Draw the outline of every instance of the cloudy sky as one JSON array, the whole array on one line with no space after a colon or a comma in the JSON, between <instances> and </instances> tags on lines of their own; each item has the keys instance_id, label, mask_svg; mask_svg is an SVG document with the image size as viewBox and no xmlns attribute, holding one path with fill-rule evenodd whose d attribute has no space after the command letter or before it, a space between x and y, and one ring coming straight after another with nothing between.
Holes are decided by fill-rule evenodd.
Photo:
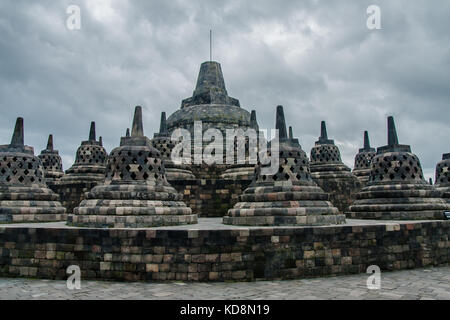
<instances>
[{"instance_id":1,"label":"cloudy sky","mask_svg":"<svg viewBox=\"0 0 450 320\"><path fill-rule=\"evenodd\" d=\"M420 159L427 177L434 176L434 167L444 153L450 152L450 21L450 2L417 0L287 1L175 1L51 0L35 1L1 0L0 7L0 144L9 143L16 117L21 116L25 118L25 143L34 147L37 154L45 147L48 134L53 132L55 146L63 157L64 169L70 168L80 142L87 139L90 121L96 121L97 136L101 135L108 152L119 143L119 139L130 125L134 106L142 105L144 109L144 127L148 137L158 130L160 111L166 111L169 115L180 107L181 100L192 95L200 64L209 59L209 29L213 29L213 59L221 63L229 95L239 99L242 107L248 110L256 109L260 128L274 128L276 104L284 105L288 124L292 126L304 149L309 152L320 132L320 120L327 120L328 134L340 148L345 163L352 167L354 155L362 144L363 130L369 130L372 146L386 145L386 116L395 116L400 143L410 145ZM81 8L81 30L69 30L66 26L67 8L71 3ZM381 8L381 30L368 30L366 8L373 3Z\"/></svg>"}]
</instances>

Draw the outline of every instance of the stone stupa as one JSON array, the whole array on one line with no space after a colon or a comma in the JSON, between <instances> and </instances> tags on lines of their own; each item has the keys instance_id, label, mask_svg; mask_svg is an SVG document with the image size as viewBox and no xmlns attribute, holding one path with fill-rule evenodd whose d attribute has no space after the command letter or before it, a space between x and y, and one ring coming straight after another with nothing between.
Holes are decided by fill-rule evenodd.
<instances>
[{"instance_id":1,"label":"stone stupa","mask_svg":"<svg viewBox=\"0 0 450 320\"><path fill-rule=\"evenodd\" d=\"M376 154L375 148L371 148L368 133L368 131L364 131L364 148L359 149L359 153L355 156L355 161L354 165L353 174L359 178L363 185L366 185L369 179L370 173L371 164L372 160Z\"/></svg>"},{"instance_id":2,"label":"stone stupa","mask_svg":"<svg viewBox=\"0 0 450 320\"><path fill-rule=\"evenodd\" d=\"M354 200L354 196L360 189L362 185L358 178L351 173L351 169L342 162L339 148L334 144L334 140L328 139L325 121L321 121L321 134L315 145L311 150L310 165L311 175L314 181L326 192L330 194L330 200L342 213L347 211L349 206Z\"/></svg>"},{"instance_id":3,"label":"stone stupa","mask_svg":"<svg viewBox=\"0 0 450 320\"><path fill-rule=\"evenodd\" d=\"M441 192L441 195L444 200L446 200L449 205L449 211L450 209L450 153L446 153L448 154L443 154L442 159L436 166L435 186L437 190Z\"/></svg>"},{"instance_id":4,"label":"stone stupa","mask_svg":"<svg viewBox=\"0 0 450 320\"><path fill-rule=\"evenodd\" d=\"M275 174L271 175L262 174L262 168L271 166L269 164L256 166L255 177L251 184L239 198L239 202L233 207L223 219L223 224L261 226L296 225L324 225L345 223L345 216L339 213L337 209L328 200L329 196L313 181L309 169L309 162L305 152L301 148L297 139L288 138L286 128L283 107L277 106L276 127L279 131L279 168ZM275 139L270 143L278 143Z\"/></svg>"},{"instance_id":5,"label":"stone stupa","mask_svg":"<svg viewBox=\"0 0 450 320\"><path fill-rule=\"evenodd\" d=\"M106 162L108 155L105 149L102 145L101 142L96 140L95 122L91 122L89 137L88 141L83 141L78 149L77 149L75 161L71 168L68 169L62 179L62 183L92 182L96 183L103 182L105 178Z\"/></svg>"},{"instance_id":6,"label":"stone stupa","mask_svg":"<svg viewBox=\"0 0 450 320\"><path fill-rule=\"evenodd\" d=\"M40 159L34 155L34 151L33 147L24 145L24 135L23 118L17 118L13 136L10 144L0 146L0 223L44 222L64 221L66 218L66 210L59 201L59 196L49 189L46 185L43 165Z\"/></svg>"},{"instance_id":7,"label":"stone stupa","mask_svg":"<svg viewBox=\"0 0 450 320\"><path fill-rule=\"evenodd\" d=\"M43 165L46 184L50 184L61 179L64 174L62 167L62 160L59 154L58 150L54 150L53 143L53 134L49 134L48 140L46 149L42 150L40 155L38 156L41 160Z\"/></svg>"},{"instance_id":8,"label":"stone stupa","mask_svg":"<svg viewBox=\"0 0 450 320\"><path fill-rule=\"evenodd\" d=\"M368 185L357 194L357 199L350 208L350 214L352 218L363 219L408 220L443 219L443 213L447 206L446 202L440 197L440 192L431 185L424 179L420 161L416 155L412 153L409 145L400 145L398 139L393 117L388 117L388 145L377 149L377 155L372 159L371 171Z\"/></svg>"},{"instance_id":9,"label":"stone stupa","mask_svg":"<svg viewBox=\"0 0 450 320\"><path fill-rule=\"evenodd\" d=\"M68 218L68 225L87 227L140 228L175 225L192 224L197 223L197 215L192 213L191 209L182 201L182 197L166 180L164 164L160 152L152 146L151 141L144 135L142 121L142 107L136 107L134 116L131 137L121 137L120 146L112 150L107 162L107 170L105 184L97 186L85 195L85 198Z\"/></svg>"},{"instance_id":10,"label":"stone stupa","mask_svg":"<svg viewBox=\"0 0 450 320\"><path fill-rule=\"evenodd\" d=\"M236 139L235 138L234 145L234 164L230 165L224 172L220 177L227 180L252 180L254 176L257 158L259 135L259 127L256 116L256 111L252 109L250 119L250 129L253 129L256 134L256 139L253 146L252 150L250 150L251 145L249 136L245 136L245 141ZM238 153L237 151L240 147L245 153L244 162L239 164L238 160ZM252 165L251 152L255 155Z\"/></svg>"},{"instance_id":11,"label":"stone stupa","mask_svg":"<svg viewBox=\"0 0 450 320\"><path fill-rule=\"evenodd\" d=\"M195 177L190 169L188 165L181 163L175 164L171 157L171 153L176 143L172 141L167 128L166 117L166 113L162 111L161 115L160 128L159 133L155 133L154 138L150 141L152 142L152 146L160 151L164 164L166 172L166 178L169 182L175 180L195 180Z\"/></svg>"}]
</instances>

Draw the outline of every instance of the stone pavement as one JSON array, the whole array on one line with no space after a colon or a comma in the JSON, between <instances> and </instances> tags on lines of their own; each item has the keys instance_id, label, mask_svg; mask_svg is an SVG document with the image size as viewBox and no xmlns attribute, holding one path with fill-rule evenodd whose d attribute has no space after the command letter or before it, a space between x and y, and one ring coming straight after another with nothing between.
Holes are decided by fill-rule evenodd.
<instances>
[{"instance_id":1,"label":"stone pavement","mask_svg":"<svg viewBox=\"0 0 450 320\"><path fill-rule=\"evenodd\" d=\"M299 280L281 281L266 281L231 283L185 283L181 282L161 283L125 283L94 281L82 281L80 290L68 290L64 281L24 279L0 278L0 300L9 299L73 299L77 300L86 299L157 299L162 300L173 299L177 300L186 299L193 300L216 299L272 299L276 300L285 299L389 299L400 300L425 299L450 299L450 267L418 269L381 273L381 290L368 290L366 286L368 274Z\"/></svg>"}]
</instances>

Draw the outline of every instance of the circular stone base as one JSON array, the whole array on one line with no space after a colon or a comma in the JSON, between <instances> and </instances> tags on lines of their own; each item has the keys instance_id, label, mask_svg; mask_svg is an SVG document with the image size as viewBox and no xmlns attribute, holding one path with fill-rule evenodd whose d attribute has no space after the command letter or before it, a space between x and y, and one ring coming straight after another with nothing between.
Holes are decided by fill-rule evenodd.
<instances>
[{"instance_id":1,"label":"circular stone base","mask_svg":"<svg viewBox=\"0 0 450 320\"><path fill-rule=\"evenodd\" d=\"M382 220L444 220L444 210L434 210L429 211L393 211L371 212L349 212L348 216L353 219L359 219Z\"/></svg>"},{"instance_id":2,"label":"circular stone base","mask_svg":"<svg viewBox=\"0 0 450 320\"><path fill-rule=\"evenodd\" d=\"M67 220L67 214L63 213L64 214L56 213L34 214L30 213L16 214L6 214L0 213L0 224L17 223L29 223L52 222L58 222Z\"/></svg>"},{"instance_id":3,"label":"circular stone base","mask_svg":"<svg viewBox=\"0 0 450 320\"><path fill-rule=\"evenodd\" d=\"M111 216L89 215L69 215L67 221L67 225L79 227L100 228L143 228L167 226L172 226L198 223L198 218L196 214L192 214L188 215L171 215L157 216L159 215L151 216Z\"/></svg>"},{"instance_id":4,"label":"circular stone base","mask_svg":"<svg viewBox=\"0 0 450 320\"><path fill-rule=\"evenodd\" d=\"M341 214L334 215L319 215L297 216L255 216L233 217L227 216L223 218L223 223L230 225L255 226L315 226L326 225L343 224L346 222L345 215Z\"/></svg>"}]
</instances>

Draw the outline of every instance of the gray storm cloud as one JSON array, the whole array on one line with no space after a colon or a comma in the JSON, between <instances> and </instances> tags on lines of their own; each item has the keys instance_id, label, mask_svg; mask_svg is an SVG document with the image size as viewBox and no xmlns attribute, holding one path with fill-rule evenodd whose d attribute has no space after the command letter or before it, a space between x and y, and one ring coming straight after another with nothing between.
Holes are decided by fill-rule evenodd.
<instances>
[{"instance_id":1,"label":"gray storm cloud","mask_svg":"<svg viewBox=\"0 0 450 320\"><path fill-rule=\"evenodd\" d=\"M9 143L16 116L25 117L25 142L35 147L36 154L45 147L48 134L53 133L55 146L63 157L64 169L71 167L77 146L88 137L90 121L97 121L97 135L102 137L108 151L115 147L130 125L134 106L143 105L145 133L150 136L158 130L160 111L170 114L179 108L181 100L192 95L200 63L209 59L209 29L213 29L213 59L221 63L229 94L241 100L242 108L256 109L260 127L270 129L275 126L275 106L284 104L287 121L307 153L319 135L321 120L326 120L330 138L335 139L347 165L353 166L353 158L362 143L364 130L369 130L372 146L386 145L386 116L395 115L400 142L410 145L421 160L426 176L431 177L442 153L449 152L450 123L450 36L448 32L450 11L449 1L252 1L48 1L5 1L0 2L0 143ZM71 4L81 7L81 29L72 31L66 28L66 7ZM381 8L381 30L368 30L366 8L374 3Z\"/></svg>"}]
</instances>

